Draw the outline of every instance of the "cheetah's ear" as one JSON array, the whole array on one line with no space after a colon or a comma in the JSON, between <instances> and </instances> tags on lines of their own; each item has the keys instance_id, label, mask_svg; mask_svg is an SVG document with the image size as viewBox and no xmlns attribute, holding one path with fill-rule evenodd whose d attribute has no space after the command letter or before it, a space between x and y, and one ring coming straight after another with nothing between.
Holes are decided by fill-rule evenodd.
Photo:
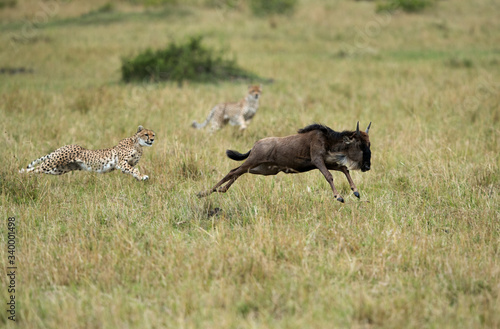
<instances>
[{"instance_id":1,"label":"cheetah's ear","mask_svg":"<svg viewBox=\"0 0 500 329\"><path fill-rule=\"evenodd\" d=\"M137 134L138 133L144 129L142 125L138 126Z\"/></svg>"}]
</instances>

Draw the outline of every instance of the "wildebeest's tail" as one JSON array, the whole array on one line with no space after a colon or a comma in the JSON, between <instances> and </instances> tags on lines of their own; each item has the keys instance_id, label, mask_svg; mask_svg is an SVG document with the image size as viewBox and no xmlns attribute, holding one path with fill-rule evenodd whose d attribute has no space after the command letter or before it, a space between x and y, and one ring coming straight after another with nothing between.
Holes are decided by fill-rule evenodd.
<instances>
[{"instance_id":1,"label":"wildebeest's tail","mask_svg":"<svg viewBox=\"0 0 500 329\"><path fill-rule=\"evenodd\" d=\"M242 154L236 151L232 150L228 150L227 149L226 154L229 158L237 161L241 161L247 158L250 154L251 150L244 154Z\"/></svg>"},{"instance_id":2,"label":"wildebeest's tail","mask_svg":"<svg viewBox=\"0 0 500 329\"><path fill-rule=\"evenodd\" d=\"M192 127L198 129L200 129L204 127L209 123L213 116L215 111L216 107L214 107L209 114L204 122L200 123L198 123L195 121L192 122Z\"/></svg>"}]
</instances>

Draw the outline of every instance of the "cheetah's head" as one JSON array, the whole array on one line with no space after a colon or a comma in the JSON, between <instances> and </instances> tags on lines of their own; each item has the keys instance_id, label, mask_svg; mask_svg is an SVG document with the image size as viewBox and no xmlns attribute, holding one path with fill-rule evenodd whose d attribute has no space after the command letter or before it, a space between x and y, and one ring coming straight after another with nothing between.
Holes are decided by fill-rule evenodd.
<instances>
[{"instance_id":1,"label":"cheetah's head","mask_svg":"<svg viewBox=\"0 0 500 329\"><path fill-rule=\"evenodd\" d=\"M139 126L137 131L136 136L140 145L148 147L152 146L155 137L155 133L151 130L143 128L143 126Z\"/></svg>"},{"instance_id":2,"label":"cheetah's head","mask_svg":"<svg viewBox=\"0 0 500 329\"><path fill-rule=\"evenodd\" d=\"M262 85L251 85L249 86L248 87L248 93L247 98L250 100L258 100L260 97L262 93Z\"/></svg>"}]
</instances>

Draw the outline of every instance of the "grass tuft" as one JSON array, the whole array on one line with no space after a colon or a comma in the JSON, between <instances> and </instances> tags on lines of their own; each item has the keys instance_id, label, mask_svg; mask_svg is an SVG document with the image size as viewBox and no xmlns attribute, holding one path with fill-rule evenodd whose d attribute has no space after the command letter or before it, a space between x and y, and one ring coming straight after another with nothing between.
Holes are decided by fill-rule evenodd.
<instances>
[{"instance_id":1,"label":"grass tuft","mask_svg":"<svg viewBox=\"0 0 500 329\"><path fill-rule=\"evenodd\" d=\"M252 14L248 2L223 0L207 7L206 0L178 1L178 5L149 7L116 0L58 1L22 0L15 7L1 9L0 55L6 68L33 68L30 74L1 74L0 79L0 159L0 209L5 217L0 226L0 260L7 261L7 217L16 217L16 304L19 328L361 328L500 328L500 157L500 60L498 46L500 7L490 0L441 1L425 15L374 15L374 2L300 0L292 18L275 16L276 28ZM224 151L231 148L245 154L259 138L290 135L311 123L323 123L336 130L355 130L357 120L364 129L371 120L371 171L350 171L362 198L355 198L343 173L332 172L334 183L346 202L335 201L328 183L319 170L293 175L258 176L247 173L239 178L228 191L200 199L195 194L212 187L240 162L226 158ZM238 79L203 82L152 79L158 83L121 83L121 56L142 49L167 53L170 40L188 40L174 45L181 52L191 43L190 34L206 36L196 47L208 50L202 59L230 58L229 47L240 65L258 75L276 77L275 83L265 85L258 112L244 133L231 126L212 134L191 128L191 121L203 119L215 104L241 99L249 82ZM138 124L156 131L155 145L145 150L137 168L151 180L140 182L117 171L106 174L75 172L58 176L18 174L30 161L69 143L93 149L109 148L136 131ZM0 301L9 300L7 275L0 276ZM204 46L221 42L229 46L217 52ZM0 323L9 327L8 312L1 311ZM185 62L195 63L195 51Z\"/></svg>"},{"instance_id":2,"label":"grass tuft","mask_svg":"<svg viewBox=\"0 0 500 329\"><path fill-rule=\"evenodd\" d=\"M17 6L18 5L18 1L16 0L0 0L0 10L6 8L13 8Z\"/></svg>"},{"instance_id":3,"label":"grass tuft","mask_svg":"<svg viewBox=\"0 0 500 329\"><path fill-rule=\"evenodd\" d=\"M395 10L402 10L409 13L414 13L419 12L434 5L435 0L385 0L385 1L378 3L376 9L377 12L383 12L387 11L391 12Z\"/></svg>"},{"instance_id":4,"label":"grass tuft","mask_svg":"<svg viewBox=\"0 0 500 329\"><path fill-rule=\"evenodd\" d=\"M446 61L446 63L449 67L456 68L470 68L474 67L474 64L472 60L467 58L462 58L454 57Z\"/></svg>"},{"instance_id":5,"label":"grass tuft","mask_svg":"<svg viewBox=\"0 0 500 329\"><path fill-rule=\"evenodd\" d=\"M296 0L250 0L250 6L252 13L256 16L264 16L280 14L280 15L293 13L295 11L298 1Z\"/></svg>"}]
</instances>

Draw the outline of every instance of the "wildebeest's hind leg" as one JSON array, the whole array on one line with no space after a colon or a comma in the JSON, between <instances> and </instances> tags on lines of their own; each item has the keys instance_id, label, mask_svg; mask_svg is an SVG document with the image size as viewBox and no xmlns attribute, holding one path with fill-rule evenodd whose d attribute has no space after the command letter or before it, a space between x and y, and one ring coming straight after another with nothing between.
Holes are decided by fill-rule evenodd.
<instances>
[{"instance_id":1,"label":"wildebeest's hind leg","mask_svg":"<svg viewBox=\"0 0 500 329\"><path fill-rule=\"evenodd\" d=\"M212 189L200 192L197 195L199 198L208 196L209 195L214 192L216 192L225 193L229 188L235 181L236 179L245 173L249 171L247 167L241 166L231 170L224 178L215 185ZM225 182L226 184L227 185L222 186Z\"/></svg>"},{"instance_id":2,"label":"wildebeest's hind leg","mask_svg":"<svg viewBox=\"0 0 500 329\"><path fill-rule=\"evenodd\" d=\"M350 185L351 189L356 197L359 199L360 197L360 195L357 188L352 179L350 175L349 171L346 167L342 167L342 169L340 169L345 175Z\"/></svg>"}]
</instances>

